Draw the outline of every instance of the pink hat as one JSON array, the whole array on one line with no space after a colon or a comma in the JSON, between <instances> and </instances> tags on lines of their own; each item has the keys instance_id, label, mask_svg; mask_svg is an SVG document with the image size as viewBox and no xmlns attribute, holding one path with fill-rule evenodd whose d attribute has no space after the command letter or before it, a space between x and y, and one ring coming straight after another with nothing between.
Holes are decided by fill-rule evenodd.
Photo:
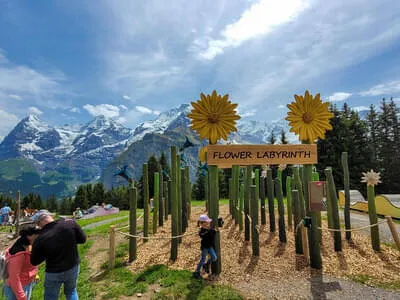
<instances>
[{"instance_id":1,"label":"pink hat","mask_svg":"<svg viewBox=\"0 0 400 300\"><path fill-rule=\"evenodd\" d=\"M202 215L200 215L199 220L201 222L210 222L213 220L211 219L206 215L204 214Z\"/></svg>"}]
</instances>

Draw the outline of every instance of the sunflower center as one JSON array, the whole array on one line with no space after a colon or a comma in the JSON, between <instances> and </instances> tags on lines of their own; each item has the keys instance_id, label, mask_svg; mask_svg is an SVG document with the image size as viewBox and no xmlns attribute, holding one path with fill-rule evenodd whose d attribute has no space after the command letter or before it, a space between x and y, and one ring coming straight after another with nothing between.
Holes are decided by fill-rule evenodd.
<instances>
[{"instance_id":1,"label":"sunflower center","mask_svg":"<svg viewBox=\"0 0 400 300\"><path fill-rule=\"evenodd\" d=\"M305 112L302 117L303 121L308 124L312 122L313 121L313 117L312 116L309 112Z\"/></svg>"},{"instance_id":2,"label":"sunflower center","mask_svg":"<svg viewBox=\"0 0 400 300\"><path fill-rule=\"evenodd\" d=\"M210 113L212 114L209 114L208 118L208 122L213 124L218 123L219 119L219 114L215 113Z\"/></svg>"}]
</instances>

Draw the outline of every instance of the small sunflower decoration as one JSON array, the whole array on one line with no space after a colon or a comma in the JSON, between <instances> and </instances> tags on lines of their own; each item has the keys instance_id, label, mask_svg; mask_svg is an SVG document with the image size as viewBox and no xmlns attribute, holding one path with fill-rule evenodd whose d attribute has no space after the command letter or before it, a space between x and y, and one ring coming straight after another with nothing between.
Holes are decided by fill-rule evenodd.
<instances>
[{"instance_id":1,"label":"small sunflower decoration","mask_svg":"<svg viewBox=\"0 0 400 300\"><path fill-rule=\"evenodd\" d=\"M381 183L380 176L380 172L374 172L372 169L368 172L362 172L363 176L361 182L367 183L367 186L375 186L379 183Z\"/></svg>"},{"instance_id":2,"label":"small sunflower decoration","mask_svg":"<svg viewBox=\"0 0 400 300\"><path fill-rule=\"evenodd\" d=\"M206 162L206 156L207 150L207 146L206 146L202 148L201 148L199 152L199 159L202 163Z\"/></svg>"},{"instance_id":3,"label":"small sunflower decoration","mask_svg":"<svg viewBox=\"0 0 400 300\"><path fill-rule=\"evenodd\" d=\"M290 131L298 134L301 141L312 143L318 138L324 139L326 130L332 130L332 127L329 121L334 115L328 110L329 102L322 102L320 98L320 94L316 94L314 98L307 90L304 96L295 95L295 101L287 105L289 109L288 115L286 119L291 127Z\"/></svg>"},{"instance_id":4,"label":"small sunflower decoration","mask_svg":"<svg viewBox=\"0 0 400 300\"><path fill-rule=\"evenodd\" d=\"M236 131L236 121L241 118L236 113L235 109L238 104L232 104L231 101L228 101L229 95L227 94L223 96L220 95L214 90L211 95L200 94L201 99L195 102L190 102L193 108L188 116L191 120L191 124L190 128L199 134L201 139L205 138L208 139L210 144L216 144L219 139L227 140L230 133Z\"/></svg>"}]
</instances>

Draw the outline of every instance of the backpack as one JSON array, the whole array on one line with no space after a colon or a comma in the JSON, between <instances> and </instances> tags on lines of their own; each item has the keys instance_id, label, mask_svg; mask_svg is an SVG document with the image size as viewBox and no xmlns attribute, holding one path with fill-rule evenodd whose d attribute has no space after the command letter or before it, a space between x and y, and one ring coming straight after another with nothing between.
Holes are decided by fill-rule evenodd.
<instances>
[{"instance_id":1,"label":"backpack","mask_svg":"<svg viewBox=\"0 0 400 300\"><path fill-rule=\"evenodd\" d=\"M3 253L2 251L0 254L0 280L7 280L9 276L7 266L7 262L4 251Z\"/></svg>"}]
</instances>

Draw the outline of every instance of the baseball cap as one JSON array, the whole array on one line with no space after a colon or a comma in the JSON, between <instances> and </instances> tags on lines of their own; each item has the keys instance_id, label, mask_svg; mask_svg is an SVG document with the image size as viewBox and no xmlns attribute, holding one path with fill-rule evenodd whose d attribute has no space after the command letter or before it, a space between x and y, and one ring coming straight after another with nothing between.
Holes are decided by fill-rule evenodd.
<instances>
[{"instance_id":1,"label":"baseball cap","mask_svg":"<svg viewBox=\"0 0 400 300\"><path fill-rule=\"evenodd\" d=\"M202 215L200 215L199 220L201 222L210 222L213 220L211 219L206 215L204 214Z\"/></svg>"}]
</instances>

